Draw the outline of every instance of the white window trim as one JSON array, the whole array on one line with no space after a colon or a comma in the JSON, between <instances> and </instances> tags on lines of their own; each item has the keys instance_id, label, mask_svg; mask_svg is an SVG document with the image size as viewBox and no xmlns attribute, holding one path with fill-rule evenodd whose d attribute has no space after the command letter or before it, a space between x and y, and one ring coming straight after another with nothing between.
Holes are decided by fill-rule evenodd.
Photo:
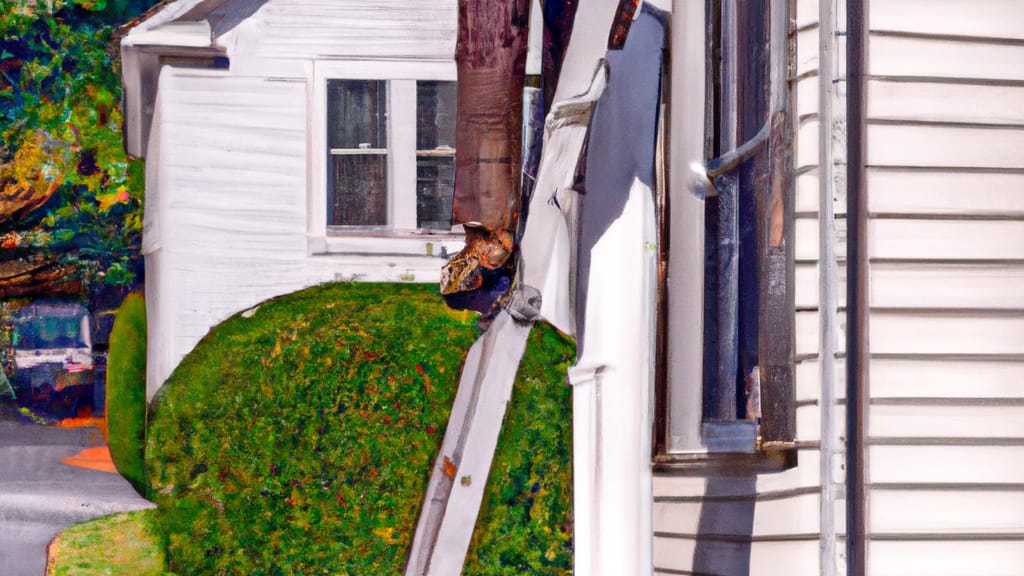
<instances>
[{"instance_id":1,"label":"white window trim","mask_svg":"<svg viewBox=\"0 0 1024 576\"><path fill-rule=\"evenodd\" d=\"M307 205L308 249L310 254L344 253L349 252L427 255L427 244L443 244L449 254L461 248L462 235L456 232L417 231L416 226L416 86L415 81L455 81L457 76L455 61L330 60L314 62L309 102L310 116ZM327 84L328 80L389 80L387 91L388 105L388 228L338 231L327 227Z\"/></svg>"}]
</instances>

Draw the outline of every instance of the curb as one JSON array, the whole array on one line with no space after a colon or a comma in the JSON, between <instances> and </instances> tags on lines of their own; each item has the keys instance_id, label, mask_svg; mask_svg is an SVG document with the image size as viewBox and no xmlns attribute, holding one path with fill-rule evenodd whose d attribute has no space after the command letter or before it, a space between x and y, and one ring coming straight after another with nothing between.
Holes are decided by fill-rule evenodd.
<instances>
[{"instance_id":1,"label":"curb","mask_svg":"<svg viewBox=\"0 0 1024 576\"><path fill-rule=\"evenodd\" d=\"M55 553L59 545L60 538L63 530L55 536L48 544L46 548L46 568L43 576L53 576L53 568L56 562L56 558Z\"/></svg>"}]
</instances>

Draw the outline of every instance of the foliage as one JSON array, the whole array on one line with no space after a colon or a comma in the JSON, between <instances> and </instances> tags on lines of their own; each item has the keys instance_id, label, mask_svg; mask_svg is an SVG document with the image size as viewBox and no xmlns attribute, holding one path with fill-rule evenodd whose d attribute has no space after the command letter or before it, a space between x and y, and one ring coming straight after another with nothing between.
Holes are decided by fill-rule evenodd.
<instances>
[{"instance_id":1,"label":"foliage","mask_svg":"<svg viewBox=\"0 0 1024 576\"><path fill-rule=\"evenodd\" d=\"M141 162L129 159L122 148L119 74L112 22L122 22L155 2L151 0L0 0L0 211L0 243L7 259L42 253L52 255L67 274L86 287L129 285L134 279L138 263L143 183Z\"/></svg>"},{"instance_id":2,"label":"foliage","mask_svg":"<svg viewBox=\"0 0 1024 576\"><path fill-rule=\"evenodd\" d=\"M269 574L396 574L402 571L431 467L445 429L463 356L477 336L472 313L450 311L431 286L352 284L318 286L275 300L233 317L213 329L177 369L153 402L147 439L147 474L159 511L157 521L172 569L184 573ZM561 574L570 561L568 538L568 395L561 382L572 347L544 327L532 338L517 385L514 426L501 440L500 470L484 521L490 538L514 537L516 542L473 551L480 574L497 565L509 566L510 573Z\"/></svg>"},{"instance_id":3,"label":"foliage","mask_svg":"<svg viewBox=\"0 0 1024 576\"><path fill-rule=\"evenodd\" d=\"M154 523L155 509L111 515L72 526L62 532L50 550L50 564L47 574L54 576L174 576L164 570L164 554L155 535Z\"/></svg>"},{"instance_id":4,"label":"foliage","mask_svg":"<svg viewBox=\"0 0 1024 576\"><path fill-rule=\"evenodd\" d=\"M146 316L145 303L140 293L132 293L127 296L118 310L110 336L106 387L106 410L108 425L108 439L112 458L122 476L127 479L140 494L145 494L144 456L146 415Z\"/></svg>"},{"instance_id":5,"label":"foliage","mask_svg":"<svg viewBox=\"0 0 1024 576\"><path fill-rule=\"evenodd\" d=\"M518 375L492 468L463 576L483 576L535 574L567 575L572 573L571 472L571 389L564 384L565 373L575 355L571 344L549 325L538 325L533 329Z\"/></svg>"}]
</instances>

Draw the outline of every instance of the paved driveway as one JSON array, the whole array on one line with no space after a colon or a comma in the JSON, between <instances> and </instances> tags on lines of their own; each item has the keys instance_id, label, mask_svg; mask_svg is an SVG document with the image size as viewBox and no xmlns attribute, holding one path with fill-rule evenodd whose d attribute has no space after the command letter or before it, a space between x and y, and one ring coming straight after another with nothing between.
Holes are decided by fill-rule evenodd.
<instances>
[{"instance_id":1,"label":"paved driveway","mask_svg":"<svg viewBox=\"0 0 1024 576\"><path fill-rule=\"evenodd\" d=\"M117 474L88 470L61 464L60 459L76 454L84 448L102 443L102 438L96 428L62 429L25 423L8 416L0 416L0 576L41 576L45 570L45 548L53 536L69 525L93 518L119 512L149 507L149 503L137 495L130 485Z\"/></svg>"}]
</instances>

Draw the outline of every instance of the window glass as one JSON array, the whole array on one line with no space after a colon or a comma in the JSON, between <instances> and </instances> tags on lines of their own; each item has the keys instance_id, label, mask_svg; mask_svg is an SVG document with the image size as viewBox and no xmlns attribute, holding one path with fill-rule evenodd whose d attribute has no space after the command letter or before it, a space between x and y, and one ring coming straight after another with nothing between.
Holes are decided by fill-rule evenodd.
<instances>
[{"instance_id":1,"label":"window glass","mask_svg":"<svg viewBox=\"0 0 1024 576\"><path fill-rule=\"evenodd\" d=\"M328 98L328 144L330 148L361 149L387 149L386 81L369 80L329 80L327 84Z\"/></svg>"},{"instance_id":2,"label":"window glass","mask_svg":"<svg viewBox=\"0 0 1024 576\"><path fill-rule=\"evenodd\" d=\"M328 225L337 226L387 226L387 156L382 154L336 154L331 156L330 176L331 192L328 201Z\"/></svg>"},{"instance_id":3,"label":"window glass","mask_svg":"<svg viewBox=\"0 0 1024 576\"><path fill-rule=\"evenodd\" d=\"M456 82L420 81L417 85L417 183L416 196L418 228L448 230L451 226L451 214L454 185L454 166L456 115Z\"/></svg>"},{"instance_id":4,"label":"window glass","mask_svg":"<svg viewBox=\"0 0 1024 576\"><path fill-rule=\"evenodd\" d=\"M329 190L327 220L328 226L387 226L388 183L387 178L387 83L383 81L351 80L330 80L327 84L327 102L329 174Z\"/></svg>"}]
</instances>

